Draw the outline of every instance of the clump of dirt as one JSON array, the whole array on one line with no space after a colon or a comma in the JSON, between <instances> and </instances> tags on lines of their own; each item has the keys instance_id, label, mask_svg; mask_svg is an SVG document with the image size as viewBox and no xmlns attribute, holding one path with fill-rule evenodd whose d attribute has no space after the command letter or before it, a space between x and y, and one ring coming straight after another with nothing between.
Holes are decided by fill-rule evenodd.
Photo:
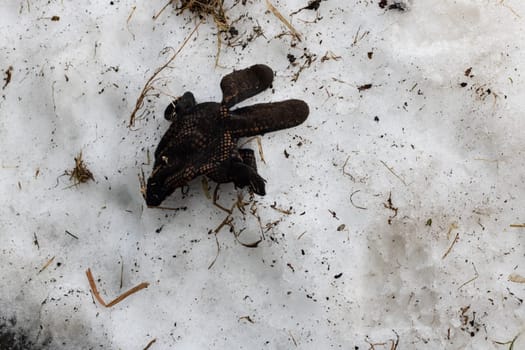
<instances>
[{"instance_id":1,"label":"clump of dirt","mask_svg":"<svg viewBox=\"0 0 525 350\"><path fill-rule=\"evenodd\" d=\"M74 185L77 185L81 183L85 183L90 180L95 181L92 173L87 167L84 162L82 158L82 152L80 152L77 157L74 158L75 162L75 166L73 169L65 171L65 175L69 175L71 180L72 180Z\"/></svg>"}]
</instances>

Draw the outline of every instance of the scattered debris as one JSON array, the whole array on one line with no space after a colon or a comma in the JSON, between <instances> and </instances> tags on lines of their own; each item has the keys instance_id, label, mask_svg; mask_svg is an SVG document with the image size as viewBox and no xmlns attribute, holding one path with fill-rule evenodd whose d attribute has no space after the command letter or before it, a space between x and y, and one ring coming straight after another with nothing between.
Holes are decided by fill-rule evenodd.
<instances>
[{"instance_id":1,"label":"scattered debris","mask_svg":"<svg viewBox=\"0 0 525 350\"><path fill-rule=\"evenodd\" d=\"M320 6L320 3L326 0L310 0L308 3L308 5L298 10L291 13L290 16L292 16L304 10L318 10Z\"/></svg>"},{"instance_id":2,"label":"scattered debris","mask_svg":"<svg viewBox=\"0 0 525 350\"><path fill-rule=\"evenodd\" d=\"M398 208L393 206L391 195L391 191L390 193L386 203L383 203L384 207L393 211L395 213L391 216L389 216L388 220L388 224L391 225L392 223L392 219L393 219L397 216L398 212Z\"/></svg>"},{"instance_id":3,"label":"scattered debris","mask_svg":"<svg viewBox=\"0 0 525 350\"><path fill-rule=\"evenodd\" d=\"M460 308L461 313L460 314L460 320L462 327L460 327L461 330L467 333L472 337L474 337L475 336L477 332L479 332L482 326L476 319L476 312L472 310L472 314L471 318L467 313L470 309L470 305L463 307Z\"/></svg>"},{"instance_id":4,"label":"scattered debris","mask_svg":"<svg viewBox=\"0 0 525 350\"><path fill-rule=\"evenodd\" d=\"M368 89L372 88L373 85L370 83L362 85L361 85L357 87L358 91L368 90Z\"/></svg>"},{"instance_id":5,"label":"scattered debris","mask_svg":"<svg viewBox=\"0 0 525 350\"><path fill-rule=\"evenodd\" d=\"M76 186L82 183L86 183L90 180L95 181L92 173L87 167L84 162L82 158L82 151L80 151L78 155L74 159L75 163L75 167L71 170L65 170L64 175L70 175L70 180L74 180L73 186Z\"/></svg>"},{"instance_id":6,"label":"scattered debris","mask_svg":"<svg viewBox=\"0 0 525 350\"><path fill-rule=\"evenodd\" d=\"M136 286L125 292L107 304L102 298L99 293L91 272L90 267L86 271L86 275L91 288L92 293L95 299L103 306L107 308L111 307L115 305L123 300L129 296L149 286L150 283L144 282Z\"/></svg>"},{"instance_id":7,"label":"scattered debris","mask_svg":"<svg viewBox=\"0 0 525 350\"><path fill-rule=\"evenodd\" d=\"M338 232L343 231L346 227L346 225L344 224L342 224L338 226L337 229Z\"/></svg>"},{"instance_id":8,"label":"scattered debris","mask_svg":"<svg viewBox=\"0 0 525 350\"><path fill-rule=\"evenodd\" d=\"M299 66L299 68L297 72L293 74L292 79L293 82L296 82L298 79L303 70L309 68L313 62L317 60L317 55L311 53L305 49L303 55L299 58L303 59L303 63ZM299 63L294 61L295 62L291 64L295 66L299 65Z\"/></svg>"},{"instance_id":9,"label":"scattered debris","mask_svg":"<svg viewBox=\"0 0 525 350\"><path fill-rule=\"evenodd\" d=\"M393 10L406 11L407 9L407 4L401 1L395 1L391 2L388 0L380 0L379 3L379 7L383 9L389 10Z\"/></svg>"},{"instance_id":10,"label":"scattered debris","mask_svg":"<svg viewBox=\"0 0 525 350\"><path fill-rule=\"evenodd\" d=\"M180 14L181 13L187 10L198 15L201 19L202 18L207 15L212 17L216 25L219 32L226 31L231 27L227 20L223 6L224 0L181 0L181 7L178 9Z\"/></svg>"},{"instance_id":11,"label":"scattered debris","mask_svg":"<svg viewBox=\"0 0 525 350\"><path fill-rule=\"evenodd\" d=\"M262 222L257 212L257 204L252 193L249 200L245 201L241 192L238 193L237 199L229 209L217 203L218 199L218 191L219 185L217 185L214 192L214 205L228 214L216 228L207 232L210 234L214 234L215 236L217 247L217 252L215 257L208 267L208 269L211 269L215 263L220 253L220 245L218 239L218 234L226 225L230 228L229 230L233 235L236 241L243 246L249 248L256 248L265 238ZM237 230L234 223L235 219L232 215L236 207L244 218L247 213L248 213L255 217L259 225L261 232L261 237L257 240L251 243L244 243L238 238L245 229L244 228ZM267 231L271 229L282 220L276 220L278 221L266 224Z\"/></svg>"},{"instance_id":12,"label":"scattered debris","mask_svg":"<svg viewBox=\"0 0 525 350\"><path fill-rule=\"evenodd\" d=\"M60 17L56 15L53 16L49 19L52 21L59 21L60 19Z\"/></svg>"},{"instance_id":13,"label":"scattered debris","mask_svg":"<svg viewBox=\"0 0 525 350\"><path fill-rule=\"evenodd\" d=\"M241 320L245 320L253 324L255 323L251 318L250 316L241 316L243 317L239 317L239 321Z\"/></svg>"},{"instance_id":14,"label":"scattered debris","mask_svg":"<svg viewBox=\"0 0 525 350\"><path fill-rule=\"evenodd\" d=\"M323 57L321 57L321 63L322 63L329 60L333 60L337 61L341 59L342 59L342 57L337 55L331 51L327 51Z\"/></svg>"},{"instance_id":15,"label":"scattered debris","mask_svg":"<svg viewBox=\"0 0 525 350\"><path fill-rule=\"evenodd\" d=\"M431 226L432 224L432 219L430 218L426 221L425 226Z\"/></svg>"}]
</instances>

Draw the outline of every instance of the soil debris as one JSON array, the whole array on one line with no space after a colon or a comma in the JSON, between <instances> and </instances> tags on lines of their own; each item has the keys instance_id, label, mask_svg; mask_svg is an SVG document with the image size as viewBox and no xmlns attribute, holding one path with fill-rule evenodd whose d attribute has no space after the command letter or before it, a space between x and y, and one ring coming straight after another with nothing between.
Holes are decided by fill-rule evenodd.
<instances>
[{"instance_id":1,"label":"soil debris","mask_svg":"<svg viewBox=\"0 0 525 350\"><path fill-rule=\"evenodd\" d=\"M399 1L395 1L391 2L388 0L381 0L378 4L380 8L388 10L397 10L402 12L407 10L407 5L403 2Z\"/></svg>"},{"instance_id":2,"label":"soil debris","mask_svg":"<svg viewBox=\"0 0 525 350\"><path fill-rule=\"evenodd\" d=\"M308 3L308 5L290 14L290 16L292 16L304 10L318 10L322 1L326 1L324 0L310 0Z\"/></svg>"},{"instance_id":3,"label":"soil debris","mask_svg":"<svg viewBox=\"0 0 525 350\"><path fill-rule=\"evenodd\" d=\"M13 67L11 66L9 66L7 70L4 72L5 76L4 80L5 82L2 88L3 89L5 89L10 82L11 82L12 76Z\"/></svg>"},{"instance_id":4,"label":"soil debris","mask_svg":"<svg viewBox=\"0 0 525 350\"><path fill-rule=\"evenodd\" d=\"M71 170L66 170L65 175L70 175L70 180L74 180L72 185L78 185L81 183L85 183L90 180L95 181L92 173L87 167L84 162L82 158L82 151L80 151L78 155L74 158L75 162L75 167Z\"/></svg>"},{"instance_id":5,"label":"soil debris","mask_svg":"<svg viewBox=\"0 0 525 350\"><path fill-rule=\"evenodd\" d=\"M226 16L223 5L224 0L181 0L180 3L181 5L178 9L180 14L186 10L198 15L202 19L206 16L211 16L215 23L219 32L226 31L230 30L230 25Z\"/></svg>"}]
</instances>

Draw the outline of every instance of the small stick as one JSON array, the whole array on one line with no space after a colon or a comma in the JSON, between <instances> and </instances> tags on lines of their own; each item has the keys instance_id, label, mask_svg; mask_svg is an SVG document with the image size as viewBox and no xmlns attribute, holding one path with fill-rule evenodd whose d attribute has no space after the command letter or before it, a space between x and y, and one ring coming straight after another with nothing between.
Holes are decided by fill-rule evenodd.
<instances>
[{"instance_id":1,"label":"small stick","mask_svg":"<svg viewBox=\"0 0 525 350\"><path fill-rule=\"evenodd\" d=\"M79 239L78 237L67 230L65 230L65 233L69 235L75 239L79 240L77 239Z\"/></svg>"},{"instance_id":2,"label":"small stick","mask_svg":"<svg viewBox=\"0 0 525 350\"><path fill-rule=\"evenodd\" d=\"M108 308L113 306L120 302L129 296L149 286L150 283L144 282L136 286L125 292L110 302L106 304L104 300L101 297L99 293L94 280L90 269L89 268L85 271L93 294L96 300L103 306Z\"/></svg>"},{"instance_id":3,"label":"small stick","mask_svg":"<svg viewBox=\"0 0 525 350\"><path fill-rule=\"evenodd\" d=\"M511 224L510 227L513 228L525 228L525 224Z\"/></svg>"}]
</instances>

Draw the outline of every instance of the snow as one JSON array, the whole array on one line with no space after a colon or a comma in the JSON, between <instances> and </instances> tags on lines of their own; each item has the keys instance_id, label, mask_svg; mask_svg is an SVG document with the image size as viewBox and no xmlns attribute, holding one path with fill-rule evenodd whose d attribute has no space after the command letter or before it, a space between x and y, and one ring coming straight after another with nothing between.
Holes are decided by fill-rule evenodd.
<instances>
[{"instance_id":1,"label":"snow","mask_svg":"<svg viewBox=\"0 0 525 350\"><path fill-rule=\"evenodd\" d=\"M318 11L304 10L290 17L291 13L307 5L307 0L271 1L303 36L300 42L291 37L263 1L226 2L227 13L244 41L259 25L265 34L242 46L228 47L224 42L215 68L217 42L214 21L206 19L159 81L132 129L127 127L135 103L148 78L176 50L199 21L191 12L180 15L170 6L155 20L151 19L166 2L137 3L130 1L27 1L0 3L0 71L12 70L12 79L0 92L0 184L5 204L0 209L0 339L16 338L14 348L69 349L142 349L155 338L150 349L369 349L391 349L399 338L398 349L506 349L515 336L514 349L525 348L525 286L508 278L513 274L525 277L525 228L510 226L525 223L525 199L523 64L525 4L518 0L406 1L407 11L381 9L376 1L321 1ZM273 88L242 104L302 98L310 105L310 116L302 126L262 136L265 163L258 159L260 173L267 181L267 196L254 198L265 233L263 241L254 249L241 245L225 227L216 235L210 234L227 216L206 197L199 179L192 182L185 198L178 191L163 204L185 210L173 211L147 208L141 195L138 173L152 171L146 161L169 124L161 116L171 97L191 89L199 101L220 100L220 78L231 71L259 63L270 65L276 73ZM108 309L94 301L85 272L90 267L101 295L107 302L143 281L151 285ZM262 236L256 217L235 211L233 217L242 242L251 244ZM80 151L96 181L73 186L65 174ZM238 196L232 185L221 185L220 202L229 208ZM317 58L293 81L307 54ZM288 53L296 57L297 66L290 65ZM323 60L328 51L340 58Z\"/></svg>"}]
</instances>

